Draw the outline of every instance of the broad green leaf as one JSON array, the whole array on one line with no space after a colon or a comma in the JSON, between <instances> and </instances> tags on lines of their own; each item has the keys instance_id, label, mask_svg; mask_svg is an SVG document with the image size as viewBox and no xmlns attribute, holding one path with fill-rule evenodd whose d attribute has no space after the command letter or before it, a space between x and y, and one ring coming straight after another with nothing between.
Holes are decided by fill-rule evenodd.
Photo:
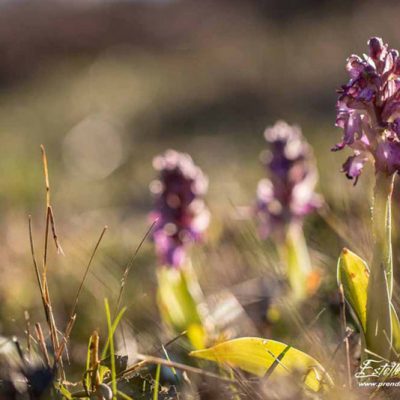
<instances>
[{"instance_id":1,"label":"broad green leaf","mask_svg":"<svg viewBox=\"0 0 400 400\"><path fill-rule=\"evenodd\" d=\"M344 249L339 259L338 266L338 282L342 283L346 300L350 305L358 320L362 328L364 336L367 328L367 297L370 273L367 264L359 257L347 249ZM396 351L400 353L400 323L392 303L390 306L392 332L393 338L393 346ZM378 296L373 292L372 298L375 299L376 311L380 315L381 303L377 300ZM383 343L389 347L388 338L390 333L390 329L388 335L384 334ZM385 318L387 319L387 313L384 311ZM386 300L386 305L388 300L385 294Z\"/></svg>"},{"instance_id":2,"label":"broad green leaf","mask_svg":"<svg viewBox=\"0 0 400 400\"><path fill-rule=\"evenodd\" d=\"M366 332L367 320L367 293L369 277L369 272L368 267L364 260L346 248L343 249L338 261L338 270L337 268L338 283L342 284L346 301L349 303L356 316L361 327L364 333Z\"/></svg>"},{"instance_id":3,"label":"broad green leaf","mask_svg":"<svg viewBox=\"0 0 400 400\"><path fill-rule=\"evenodd\" d=\"M190 355L199 358L214 361L220 364L235 368L239 368L245 371L261 377L267 376L273 379L282 376L293 374L300 374L301 380L311 390L318 392L332 385L332 380L319 363L314 358L303 352L285 344L277 341L260 338L245 337L224 342L207 349L190 352Z\"/></svg>"},{"instance_id":4,"label":"broad green leaf","mask_svg":"<svg viewBox=\"0 0 400 400\"><path fill-rule=\"evenodd\" d=\"M386 359L390 357L392 346L392 332L391 309L391 303L389 297L389 292L387 283L385 267L383 263L379 263L373 266L368 283L367 298L367 321L365 335L367 349Z\"/></svg>"},{"instance_id":5,"label":"broad green leaf","mask_svg":"<svg viewBox=\"0 0 400 400\"><path fill-rule=\"evenodd\" d=\"M172 327L176 333L180 333L186 331L189 338L194 348L200 349L205 347L205 340L206 334L203 326L202 319L198 311L197 304L191 292L186 274L184 269L177 270L171 268L163 267L158 272L158 304L164 321Z\"/></svg>"}]
</instances>

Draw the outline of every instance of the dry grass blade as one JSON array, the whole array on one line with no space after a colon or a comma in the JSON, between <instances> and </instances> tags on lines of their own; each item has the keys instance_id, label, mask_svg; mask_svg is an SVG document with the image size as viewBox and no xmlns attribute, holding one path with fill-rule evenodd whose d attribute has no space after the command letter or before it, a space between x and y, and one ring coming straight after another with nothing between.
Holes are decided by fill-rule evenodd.
<instances>
[{"instance_id":1,"label":"dry grass blade","mask_svg":"<svg viewBox=\"0 0 400 400\"><path fill-rule=\"evenodd\" d=\"M33 236L32 229L31 216L29 216L29 231L31 251L32 258L35 272L38 284L40 291L46 319L49 329L50 335L52 342L54 353L54 355L59 347L54 318L50 301L50 296L48 290L47 282L45 272L43 275L44 284L40 276L39 268L37 263L35 254ZM44 354L45 354L48 361L48 355L46 346L42 351L46 350ZM44 338L42 330L39 324L42 339L44 344ZM62 368L62 375L64 378L64 373ZM39 328L36 326L37 330Z\"/></svg>"},{"instance_id":2,"label":"dry grass blade","mask_svg":"<svg viewBox=\"0 0 400 400\"><path fill-rule=\"evenodd\" d=\"M47 310L47 321L55 357L54 366L59 365L60 369L60 376L62 380L65 380L65 375L62 357L60 357L57 361L56 356L60 346L58 336L58 332L53 312L49 289L47 282L47 265L48 243L48 237L50 225L51 225L57 251L61 251L59 246L57 236L55 232L54 217L51 206L50 199L50 188L47 157L46 154L45 147L41 144L42 159L43 163L46 194L46 219L44 243L43 257L42 280L43 294L45 306Z\"/></svg>"},{"instance_id":3,"label":"dry grass blade","mask_svg":"<svg viewBox=\"0 0 400 400\"><path fill-rule=\"evenodd\" d=\"M57 363L62 355L67 344L72 330L74 326L76 319L76 314L72 315L67 325L66 331L65 332L62 338L62 342L59 347L57 353L55 357L55 362Z\"/></svg>"},{"instance_id":4,"label":"dry grass blade","mask_svg":"<svg viewBox=\"0 0 400 400\"><path fill-rule=\"evenodd\" d=\"M31 356L31 341L30 322L30 316L28 311L26 310L25 309L24 315L26 326L26 337L28 357L30 358Z\"/></svg>"},{"instance_id":5,"label":"dry grass blade","mask_svg":"<svg viewBox=\"0 0 400 400\"><path fill-rule=\"evenodd\" d=\"M129 367L118 375L117 378L120 379L128 378L130 375L135 373L139 370L147 365L153 364L154 365L162 365L184 371L201 375L213 378L222 381L231 383L235 382L230 378L225 377L194 367L190 366L180 363L166 360L162 358L157 357L138 354L137 357L140 361L137 363Z\"/></svg>"},{"instance_id":6,"label":"dry grass blade","mask_svg":"<svg viewBox=\"0 0 400 400\"><path fill-rule=\"evenodd\" d=\"M58 254L64 254L63 250L59 242L59 239L57 234L54 213L51 204L51 195L48 164L45 148L42 144L41 146L42 158L44 174L45 181L46 199L46 229L45 242L44 265L46 265L47 254L47 250L48 230L50 225L52 230L53 238Z\"/></svg>"},{"instance_id":7,"label":"dry grass blade","mask_svg":"<svg viewBox=\"0 0 400 400\"><path fill-rule=\"evenodd\" d=\"M167 348L174 343L179 339L187 334L187 330L185 330L174 337L164 344L160 345L162 346L158 348L157 352L158 352Z\"/></svg>"},{"instance_id":8,"label":"dry grass blade","mask_svg":"<svg viewBox=\"0 0 400 400\"><path fill-rule=\"evenodd\" d=\"M50 222L52 230L53 238L58 254L65 255L65 254L59 242L58 236L57 234L54 216L53 210L51 205L49 205L49 212Z\"/></svg>"},{"instance_id":9,"label":"dry grass blade","mask_svg":"<svg viewBox=\"0 0 400 400\"><path fill-rule=\"evenodd\" d=\"M129 261L124 271L123 277L122 277L121 281L120 290L118 295L116 313L119 311L121 303L124 288L130 271L133 266L135 259L145 241L150 234L154 227L157 223L159 221L155 220L151 225L143 237L136 249L133 255Z\"/></svg>"},{"instance_id":10,"label":"dry grass blade","mask_svg":"<svg viewBox=\"0 0 400 400\"><path fill-rule=\"evenodd\" d=\"M65 330L63 341L60 346L57 352L56 358L57 362L61 356L68 341L76 319L76 310L78 305L79 299L83 286L88 274L93 260L103 238L108 228L109 227L105 226L102 231L98 240L94 248L88 263L86 267L85 272L78 288L77 293L75 297L74 304L70 314L70 317Z\"/></svg>"},{"instance_id":11,"label":"dry grass blade","mask_svg":"<svg viewBox=\"0 0 400 400\"><path fill-rule=\"evenodd\" d=\"M46 205L48 206L50 203L50 187L48 170L48 166L46 153L44 145L41 145L42 158L43 164L45 181L46 195Z\"/></svg>"},{"instance_id":12,"label":"dry grass blade","mask_svg":"<svg viewBox=\"0 0 400 400\"><path fill-rule=\"evenodd\" d=\"M93 250L90 258L86 268L85 272L81 281L75 297L74 305L71 312L71 317L76 314L76 310L78 303L80 294L83 288L83 286L88 274L93 260L99 247L102 240L109 226L105 226L102 231L96 244Z\"/></svg>"},{"instance_id":13,"label":"dry grass blade","mask_svg":"<svg viewBox=\"0 0 400 400\"><path fill-rule=\"evenodd\" d=\"M37 339L42 352L45 359L46 363L49 368L50 364L50 361L46 345L42 329L40 323L36 323L35 326L35 330Z\"/></svg>"},{"instance_id":14,"label":"dry grass blade","mask_svg":"<svg viewBox=\"0 0 400 400\"><path fill-rule=\"evenodd\" d=\"M47 307L46 306L46 300L44 294L43 286L42 281L40 275L39 268L36 259L34 247L34 243L32 229L32 220L30 214L28 218L29 228L29 234L30 242L31 254L34 267L35 273L40 291L41 296L47 321L49 320Z\"/></svg>"}]
</instances>

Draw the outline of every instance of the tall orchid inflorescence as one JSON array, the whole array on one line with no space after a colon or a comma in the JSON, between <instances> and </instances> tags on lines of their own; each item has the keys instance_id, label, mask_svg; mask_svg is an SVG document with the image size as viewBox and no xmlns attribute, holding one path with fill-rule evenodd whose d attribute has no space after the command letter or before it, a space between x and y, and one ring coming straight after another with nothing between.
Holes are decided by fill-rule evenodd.
<instances>
[{"instance_id":1,"label":"tall orchid inflorescence","mask_svg":"<svg viewBox=\"0 0 400 400\"><path fill-rule=\"evenodd\" d=\"M168 149L165 153L154 158L153 165L159 174L158 179L152 183L150 187L155 197L155 205L152 215L155 225L152 235L160 265L157 270L158 284L158 303L164 322L172 328L177 335L185 331L192 347L199 349L205 347L207 332L203 316L200 312L199 304L204 304L204 299L195 272L191 267L190 259L187 255L189 249L193 243L202 240L210 219L210 213L205 203L204 199L208 186L208 180L200 168L196 166L189 155Z\"/></svg>"},{"instance_id":2,"label":"tall orchid inflorescence","mask_svg":"<svg viewBox=\"0 0 400 400\"><path fill-rule=\"evenodd\" d=\"M179 267L185 262L187 250L191 243L199 241L202 237L209 223L210 215L209 211L205 204L204 199L208 186L208 180L200 168L195 165L191 157L187 154L177 152L173 150L168 150L163 154L154 158L153 166L159 173L158 179L151 184L151 190L156 197L155 208L152 214L153 219L157 220L153 234L156 250L161 264L174 267Z\"/></svg>"},{"instance_id":3,"label":"tall orchid inflorescence","mask_svg":"<svg viewBox=\"0 0 400 400\"><path fill-rule=\"evenodd\" d=\"M286 268L285 271L295 299L300 300L304 299L314 288L310 288L312 269L310 260L302 229L302 224L305 216L316 210L321 204L321 197L314 192L318 177L316 166L311 148L303 136L299 127L289 125L282 121L278 121L274 126L266 129L264 136L269 145L269 150L262 153L262 161L267 172L268 178L261 180L258 185L257 194L256 213L261 237L265 239L271 236L273 237Z\"/></svg>"},{"instance_id":4,"label":"tall orchid inflorescence","mask_svg":"<svg viewBox=\"0 0 400 400\"><path fill-rule=\"evenodd\" d=\"M369 53L362 58L355 55L350 56L347 61L347 67L350 77L350 81L339 90L336 125L344 130L342 141L335 146L332 150L340 150L346 146L350 147L354 153L343 165L343 172L356 183L366 162L372 160L375 171L375 183L372 214L374 246L368 281L367 293L362 294L368 299L359 314L359 319L365 338L366 349L386 358L390 357L394 346L398 352L400 348L400 337L395 338L394 334L400 332L400 324L391 302L393 289L393 274L391 234L391 203L395 174L400 171L400 59L398 50L389 49L380 38L374 37L368 41ZM354 271L352 271L350 281L341 280L345 291L347 285L347 299L355 311L354 294L348 282L352 282ZM339 267L344 274L351 264L346 261L350 253L345 249L339 263Z\"/></svg>"},{"instance_id":5,"label":"tall orchid inflorescence","mask_svg":"<svg viewBox=\"0 0 400 400\"><path fill-rule=\"evenodd\" d=\"M321 205L321 199L314 191L318 176L311 148L305 140L299 127L289 125L285 122L279 120L274 126L266 129L264 135L266 140L269 144L269 150L262 153L261 158L267 172L268 178L263 179L259 182L257 190L257 202L256 211L260 226L260 233L263 239L273 235L279 238L283 238L288 227L293 224L301 224L305 216L314 211Z\"/></svg>"},{"instance_id":6,"label":"tall orchid inflorescence","mask_svg":"<svg viewBox=\"0 0 400 400\"><path fill-rule=\"evenodd\" d=\"M336 125L344 130L342 141L335 146L333 150L340 150L347 146L351 148L354 152L343 165L343 172L356 183L362 171L364 165L369 159L375 162L375 171L390 175L400 170L400 59L398 50L389 49L387 44L384 44L381 38L373 37L368 41L369 53L362 58L356 55L352 55L348 58L346 68L350 76L349 82L340 88L337 106L337 116Z\"/></svg>"}]
</instances>

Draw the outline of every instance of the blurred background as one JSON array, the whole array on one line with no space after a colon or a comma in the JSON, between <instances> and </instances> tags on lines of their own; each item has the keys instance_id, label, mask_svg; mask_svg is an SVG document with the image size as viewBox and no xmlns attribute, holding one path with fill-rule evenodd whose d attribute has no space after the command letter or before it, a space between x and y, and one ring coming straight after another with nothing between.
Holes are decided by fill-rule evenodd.
<instances>
[{"instance_id":1,"label":"blurred background","mask_svg":"<svg viewBox=\"0 0 400 400\"><path fill-rule=\"evenodd\" d=\"M153 157L168 148L188 152L210 178L208 202L213 218L208 240L196 257L196 267L205 293L210 296L224 288L234 288L244 282L264 276L268 262L249 246L248 231L254 228L237 210L254 202L257 181L264 176L258 155L265 147L262 130L279 119L299 124L314 149L320 173L319 191L328 203L322 215L308 218L305 228L314 261L322 276L321 302L314 303L309 319L313 319L321 309L335 303L336 259L344 244L368 258L370 249L369 220L371 172L368 167L355 188L339 171L347 155L331 153L330 148L340 139L341 131L334 127L336 89L346 82L345 60L351 53L362 54L371 35L381 36L394 48L400 48L400 3L395 1L187 0L125 0L13 1L1 0L0 8L0 335L21 334L25 326L24 311L28 310L33 320L44 320L29 250L28 215L32 214L34 238L39 258L43 249L45 196L40 144L44 144L48 153L52 199L58 232L66 256L59 256L52 247L49 256L49 283L59 326L64 327L87 262L103 226L109 226L80 299L71 357L78 363L83 363L87 339L93 329L106 330L102 298L116 299L125 266L148 228L152 199L148 188L155 175L152 165ZM160 324L154 301L156 263L151 242L147 240L135 261L123 299L129 307L126 318L143 352L158 344L154 332Z\"/></svg>"}]
</instances>

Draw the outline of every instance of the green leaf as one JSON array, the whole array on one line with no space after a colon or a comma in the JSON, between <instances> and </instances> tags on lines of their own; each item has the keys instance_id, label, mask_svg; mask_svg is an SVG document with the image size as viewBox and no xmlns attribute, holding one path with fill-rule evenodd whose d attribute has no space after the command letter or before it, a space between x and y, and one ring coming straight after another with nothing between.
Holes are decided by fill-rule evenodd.
<instances>
[{"instance_id":1,"label":"green leaf","mask_svg":"<svg viewBox=\"0 0 400 400\"><path fill-rule=\"evenodd\" d=\"M104 379L105 378L107 374L109 374L111 370L108 366L100 365L99 364L98 369L99 379L100 383L103 383Z\"/></svg>"},{"instance_id":2,"label":"green leaf","mask_svg":"<svg viewBox=\"0 0 400 400\"><path fill-rule=\"evenodd\" d=\"M64 385L60 385L58 388L63 397L68 400L72 400L73 398L71 394L68 390Z\"/></svg>"},{"instance_id":3,"label":"green leaf","mask_svg":"<svg viewBox=\"0 0 400 400\"><path fill-rule=\"evenodd\" d=\"M114 334L115 330L113 330L113 326L111 318L110 308L109 306L108 299L104 300L105 305L106 317L107 321L108 333L108 340L110 352L111 369L111 382L112 388L113 398L116 398L117 394L117 390L116 371L115 363L114 340Z\"/></svg>"},{"instance_id":4,"label":"green leaf","mask_svg":"<svg viewBox=\"0 0 400 400\"><path fill-rule=\"evenodd\" d=\"M202 319L198 311L197 303L190 289L190 286L184 269L179 270L163 267L158 272L158 303L164 321L172 327L177 334L187 330L187 335L194 348L199 349L204 348L206 335L205 330L203 326Z\"/></svg>"},{"instance_id":5,"label":"green leaf","mask_svg":"<svg viewBox=\"0 0 400 400\"><path fill-rule=\"evenodd\" d=\"M118 396L125 400L134 400L133 398L124 393L119 390L117 392Z\"/></svg>"},{"instance_id":6,"label":"green leaf","mask_svg":"<svg viewBox=\"0 0 400 400\"><path fill-rule=\"evenodd\" d=\"M118 326L127 308L123 307L119 312L115 318L112 324L111 331L111 335L108 336L107 339L106 343L103 349L101 357L102 360L106 358L109 349L110 343L110 337L113 337Z\"/></svg>"},{"instance_id":7,"label":"green leaf","mask_svg":"<svg viewBox=\"0 0 400 400\"><path fill-rule=\"evenodd\" d=\"M93 340L93 335L91 335L89 339L87 350L86 363L86 371L88 372L91 368L91 348ZM86 373L84 380L85 380L85 384L86 388L92 387L91 386L91 375L88 373Z\"/></svg>"},{"instance_id":8,"label":"green leaf","mask_svg":"<svg viewBox=\"0 0 400 400\"><path fill-rule=\"evenodd\" d=\"M393 304L391 304L391 315L392 325L393 347L394 349L397 353L396 357L397 359L399 354L400 356L400 322L397 314L394 308Z\"/></svg>"},{"instance_id":9,"label":"green leaf","mask_svg":"<svg viewBox=\"0 0 400 400\"><path fill-rule=\"evenodd\" d=\"M214 361L220 364L235 368L239 368L245 371L261 377L268 376L274 379L280 376L284 376L300 374L300 382L304 383L306 387L316 392L326 389L334 383L324 369L314 358L303 352L285 344L280 342L261 338L252 338L246 337L227 341L216 345L210 348L191 352L190 355L199 358Z\"/></svg>"},{"instance_id":10,"label":"green leaf","mask_svg":"<svg viewBox=\"0 0 400 400\"><path fill-rule=\"evenodd\" d=\"M396 312L391 302L389 307L388 292L383 283L385 276L381 274L381 283L378 289L375 284L369 289L370 272L366 262L354 253L345 248L339 258L338 267L338 282L342 283L346 300L350 305L359 323L366 338L366 344L368 349L382 355L371 342L381 341L385 348L386 357L390 346L388 339L392 334L393 338L393 348L400 354L400 323ZM375 338L376 327L376 323L386 326L386 324L391 323L391 330L386 328L385 332L381 332L379 338ZM371 290L372 308L367 315L368 290ZM381 290L385 293L383 301L378 300L377 290ZM372 330L367 339L366 332L368 328ZM375 318L375 325L373 322Z\"/></svg>"},{"instance_id":11,"label":"green leaf","mask_svg":"<svg viewBox=\"0 0 400 400\"><path fill-rule=\"evenodd\" d=\"M369 270L366 262L354 253L345 248L343 249L338 261L338 267L337 271L338 283L342 284L346 301L349 303L356 316L364 334L366 333L367 319L367 293L369 277Z\"/></svg>"}]
</instances>

